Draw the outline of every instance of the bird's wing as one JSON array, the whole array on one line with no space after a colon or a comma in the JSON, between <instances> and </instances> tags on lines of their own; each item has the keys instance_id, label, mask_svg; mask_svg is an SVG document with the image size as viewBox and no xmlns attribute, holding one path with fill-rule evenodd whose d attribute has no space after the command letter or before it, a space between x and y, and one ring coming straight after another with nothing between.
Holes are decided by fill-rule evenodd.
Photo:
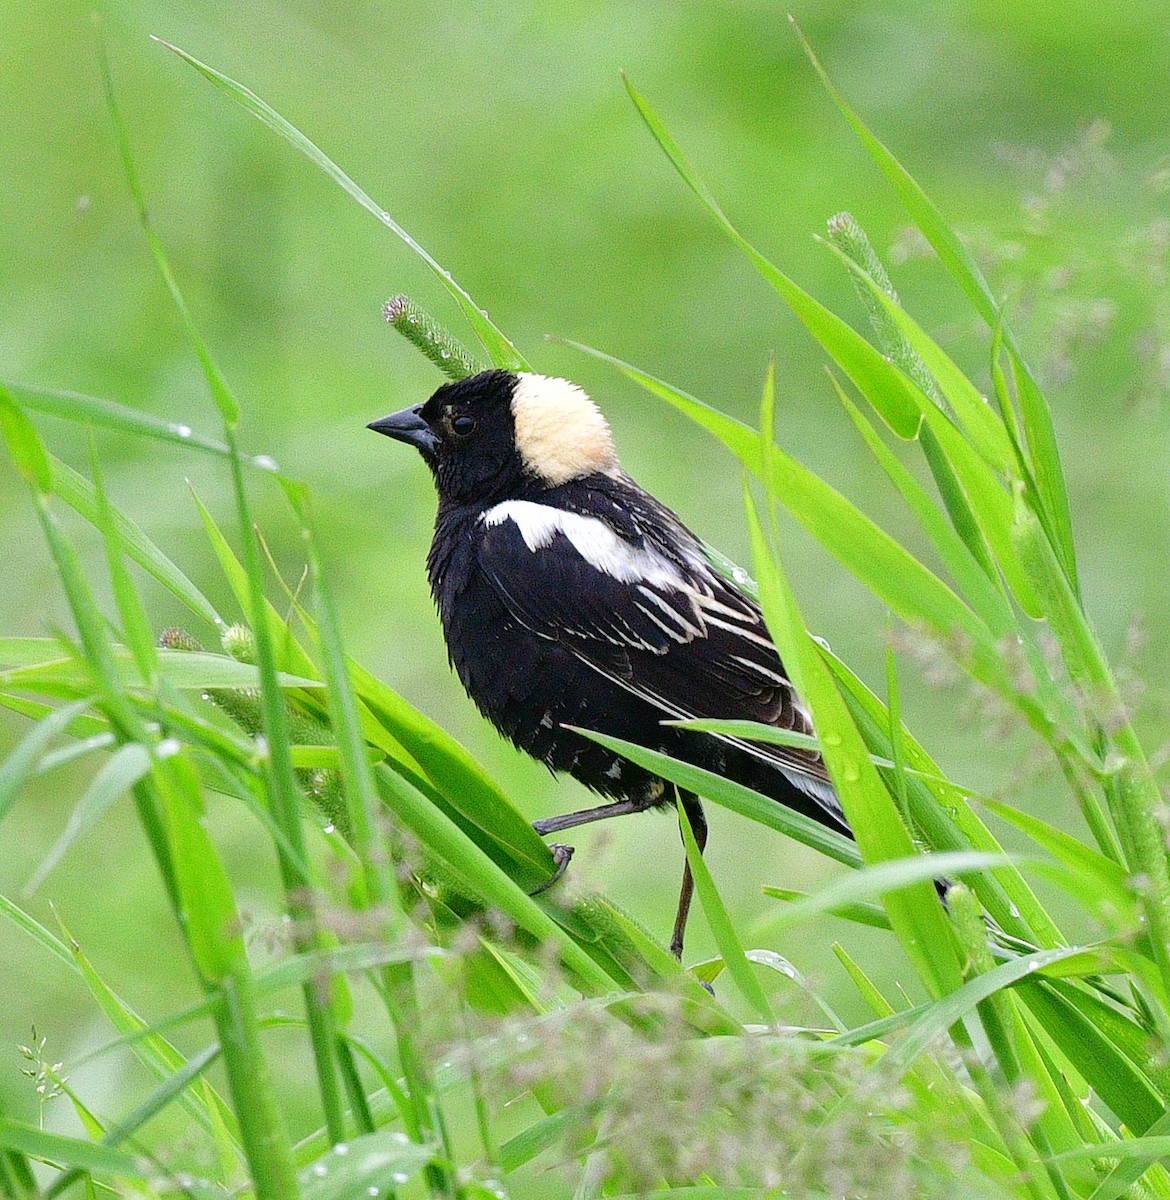
<instances>
[{"instance_id":1,"label":"bird's wing","mask_svg":"<svg viewBox=\"0 0 1170 1200\"><path fill-rule=\"evenodd\" d=\"M596 671L677 719L710 718L751 720L800 733L812 733L812 725L787 678L757 606L715 573L695 548L693 556L676 552L670 556L646 537L635 543L599 518L529 501L506 501L484 513L478 546L478 567L512 615L529 630L568 649ZM727 739L777 766L818 801L837 811L821 757L813 751Z\"/></svg>"}]
</instances>

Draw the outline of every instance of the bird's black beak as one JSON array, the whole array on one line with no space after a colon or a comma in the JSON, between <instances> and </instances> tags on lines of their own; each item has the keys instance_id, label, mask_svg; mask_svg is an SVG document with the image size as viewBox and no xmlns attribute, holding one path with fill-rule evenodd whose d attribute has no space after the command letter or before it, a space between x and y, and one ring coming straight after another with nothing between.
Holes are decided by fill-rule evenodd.
<instances>
[{"instance_id":1,"label":"bird's black beak","mask_svg":"<svg viewBox=\"0 0 1170 1200\"><path fill-rule=\"evenodd\" d=\"M434 458L437 448L437 438L421 414L422 405L417 405L383 417L368 424L367 428L387 436L414 446L429 460Z\"/></svg>"}]
</instances>

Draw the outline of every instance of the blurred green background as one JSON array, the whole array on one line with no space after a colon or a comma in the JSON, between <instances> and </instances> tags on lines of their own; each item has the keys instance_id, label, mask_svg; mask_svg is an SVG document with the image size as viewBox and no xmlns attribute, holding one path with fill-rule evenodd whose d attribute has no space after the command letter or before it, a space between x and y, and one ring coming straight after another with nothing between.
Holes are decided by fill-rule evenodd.
<instances>
[{"instance_id":1,"label":"blurred green background","mask_svg":"<svg viewBox=\"0 0 1170 1200\"><path fill-rule=\"evenodd\" d=\"M532 817L582 805L581 789L518 756L481 721L450 675L422 569L434 510L430 481L418 457L365 431L366 421L429 395L441 378L380 320L380 303L405 290L464 336L454 304L405 248L313 167L153 42L159 34L251 87L321 145L461 281L540 370L580 381L611 416L626 468L711 542L746 562L739 476L730 459L682 419L599 364L542 337L563 334L632 361L738 416L752 420L768 352L779 359L781 441L915 548L921 544L831 396L819 350L691 199L638 120L617 74L625 69L708 179L733 221L782 267L860 326L865 320L840 269L814 239L834 212L850 209L888 260L907 306L978 379L986 378L986 338L939 267L904 230L904 216L820 87L777 5L749 0L449 4L350 0L188 4L143 0L103 6L102 26L148 205L194 314L244 407L243 443L312 485L350 648L362 662L466 742ZM1166 393L1170 383L1168 156L1165 80L1170 77L1170 13L1164 3L808 2L795 13L837 83L976 249L1049 390L1067 466L1087 601L1108 645L1146 685L1139 703L1152 748L1166 736ZM215 433L213 406L132 213L101 93L90 4L0 0L0 378L86 391ZM175 1011L196 994L127 804L91 832L26 905L53 928L51 905L110 981L151 1020ZM76 978L0 923L0 1093L18 1116L36 1111L17 1050L34 1021L76 1086L116 1112L143 1082L122 1054L77 1062L110 1034ZM1071 802L1020 737L964 690L939 690L913 654L902 656L907 720L953 777L1071 825ZM816 857L717 811L708 859L738 922L849 1004L828 944L840 936L885 980L897 971L857 930L828 920L798 941L766 934L761 882L808 889L834 870ZM196 454L97 435L110 492L228 613L235 611L200 530L184 479L230 524L227 473ZM651 815L575 834L574 876L598 885L665 937L682 858L672 820ZM884 612L793 528L784 551L809 623L878 687L888 626ZM10 469L0 463L0 634L44 634L65 618L27 497ZM85 771L33 791L5 819L0 891L14 898L63 825ZM269 866L254 860L250 822L221 802L211 820L261 935L272 918ZM274 483L256 479L256 512L288 578L300 576L298 532ZM55 451L86 471L86 448L77 426L37 418ZM149 582L142 585L159 628L187 617ZM94 536L72 522L94 580L105 578ZM712 946L700 916L693 923L688 958L703 957ZM0 753L21 734L21 722L0 715Z\"/></svg>"}]
</instances>

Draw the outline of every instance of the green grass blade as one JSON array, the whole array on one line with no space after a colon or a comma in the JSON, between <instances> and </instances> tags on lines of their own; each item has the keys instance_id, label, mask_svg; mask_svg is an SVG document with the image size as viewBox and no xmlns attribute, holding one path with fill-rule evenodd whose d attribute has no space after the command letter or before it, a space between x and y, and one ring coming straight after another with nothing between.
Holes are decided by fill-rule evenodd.
<instances>
[{"instance_id":1,"label":"green grass blade","mask_svg":"<svg viewBox=\"0 0 1170 1200\"><path fill-rule=\"evenodd\" d=\"M891 927L888 917L880 905L863 902L849 902L835 905L826 910L827 914L870 927L890 931ZM761 889L762 894L771 898L782 900L790 904L802 904L815 898L808 893L769 885L764 885ZM765 917L758 924L770 929L772 922L770 918ZM782 922L787 919L782 917Z\"/></svg>"},{"instance_id":2,"label":"green grass blade","mask_svg":"<svg viewBox=\"0 0 1170 1200\"><path fill-rule=\"evenodd\" d=\"M152 39L177 55L312 162L400 239L418 257L425 263L456 300L469 323L496 366L510 370L528 370L528 365L512 343L446 270L379 205L318 147L299 130L247 88L177 47L158 38Z\"/></svg>"},{"instance_id":3,"label":"green grass blade","mask_svg":"<svg viewBox=\"0 0 1170 1200\"><path fill-rule=\"evenodd\" d=\"M903 727L899 741L907 767L906 788L912 816L935 850L943 851L973 850L1003 855L1003 848L973 811L962 788L948 781L920 744ZM1065 940L1014 864L1009 862L1001 867L972 875L967 881L975 888L982 904L1004 930L1031 944L1046 948L1062 945ZM893 749L889 736L890 718L886 706L848 667L823 647L822 655L835 676L857 724L871 751L880 756L892 757Z\"/></svg>"},{"instance_id":4,"label":"green grass blade","mask_svg":"<svg viewBox=\"0 0 1170 1200\"><path fill-rule=\"evenodd\" d=\"M937 383L945 399L973 445L992 469L1004 473L1015 465L1015 455L1010 438L1000 417L967 376L951 358L868 272L831 242L823 241L826 248L837 257L887 315ZM930 403L924 394L918 404Z\"/></svg>"},{"instance_id":5,"label":"green grass blade","mask_svg":"<svg viewBox=\"0 0 1170 1200\"><path fill-rule=\"evenodd\" d=\"M436 1153L435 1146L410 1143L400 1131L380 1130L347 1141L343 1147L334 1147L300 1172L300 1196L305 1200L353 1200L381 1192L389 1185L394 1188L405 1185L433 1159Z\"/></svg>"},{"instance_id":6,"label":"green grass blade","mask_svg":"<svg viewBox=\"0 0 1170 1200\"><path fill-rule=\"evenodd\" d=\"M627 90L647 127L684 180L725 232L860 390L869 396L893 431L903 438L914 438L920 425L919 407L913 395L918 389L899 369L837 315L816 300L752 246L731 223L659 119L628 79L624 79Z\"/></svg>"},{"instance_id":7,"label":"green grass blade","mask_svg":"<svg viewBox=\"0 0 1170 1200\"><path fill-rule=\"evenodd\" d=\"M741 995L764 1023L770 1025L774 1019L769 1003L746 955L698 846L682 801L679 797L676 801L684 847L694 882L696 893L722 960Z\"/></svg>"},{"instance_id":8,"label":"green grass blade","mask_svg":"<svg viewBox=\"0 0 1170 1200\"><path fill-rule=\"evenodd\" d=\"M102 1141L109 1146L116 1146L132 1136L143 1126L174 1102L185 1090L198 1081L219 1056L220 1048L216 1042L186 1060L182 1067L169 1076L158 1086L129 1114L110 1127Z\"/></svg>"},{"instance_id":9,"label":"green grass blade","mask_svg":"<svg viewBox=\"0 0 1170 1200\"><path fill-rule=\"evenodd\" d=\"M796 34L823 84L869 154L940 259L990 329L1000 331L1009 350L1037 486L1055 520L1061 559L1074 572L1068 577L1076 590L1075 556L1067 491L1048 407L1022 357L1012 333L1005 323L998 303L976 261L927 195L886 146L870 132L837 90L798 28Z\"/></svg>"},{"instance_id":10,"label":"green grass blade","mask_svg":"<svg viewBox=\"0 0 1170 1200\"><path fill-rule=\"evenodd\" d=\"M0 898L0 909L44 947L79 973L91 995L120 1036L118 1044L127 1044L154 1079L164 1082L184 1067L186 1059L166 1038L152 1028L107 984L67 929L61 926L69 942L68 947L14 906ZM217 1124L228 1130L236 1163L242 1155L235 1139L238 1132L234 1115L216 1091L204 1081L199 1099L185 1091L180 1098L181 1105L200 1127L209 1131Z\"/></svg>"},{"instance_id":11,"label":"green grass blade","mask_svg":"<svg viewBox=\"0 0 1170 1200\"><path fill-rule=\"evenodd\" d=\"M590 987L603 993L613 989L615 982L573 941L561 930L557 923L452 821L403 778L383 765L374 768L381 792L393 811L421 842L442 859L478 893L485 902L498 908L533 936L557 946L565 965Z\"/></svg>"},{"instance_id":12,"label":"green grass blade","mask_svg":"<svg viewBox=\"0 0 1170 1200\"><path fill-rule=\"evenodd\" d=\"M895 1070L903 1070L909 1067L920 1054L924 1053L934 1040L974 1010L977 1005L998 991L1026 979L1041 967L1081 953L1083 948L1073 947L1037 952L1008 961L983 974L979 975L928 1005L915 1019L912 1025L888 1050L883 1064Z\"/></svg>"},{"instance_id":13,"label":"green grass blade","mask_svg":"<svg viewBox=\"0 0 1170 1200\"><path fill-rule=\"evenodd\" d=\"M216 457L227 458L230 454L225 442L200 434L184 423L166 421L129 408L112 401L75 392L5 381L3 385L22 408L40 412L76 423L106 428L116 433L166 442L200 451ZM277 465L269 455L245 456L247 466L268 474L279 473Z\"/></svg>"},{"instance_id":14,"label":"green grass blade","mask_svg":"<svg viewBox=\"0 0 1170 1200\"><path fill-rule=\"evenodd\" d=\"M41 496L47 496L51 490L52 479L48 456L30 421L12 397L0 386L0 431L11 458L19 474L32 489Z\"/></svg>"},{"instance_id":15,"label":"green grass blade","mask_svg":"<svg viewBox=\"0 0 1170 1200\"><path fill-rule=\"evenodd\" d=\"M1151 1061L1152 1044L1148 1032L1112 1007L1071 984L1057 980L1031 981L1020 987L1021 998L1051 1040L1052 1046L1099 1095L1103 1101L1134 1133L1143 1134L1166 1113L1165 1089L1158 1087L1151 1076L1158 1064Z\"/></svg>"},{"instance_id":16,"label":"green grass blade","mask_svg":"<svg viewBox=\"0 0 1170 1200\"><path fill-rule=\"evenodd\" d=\"M750 493L745 486L745 500L756 575L760 585L761 603L769 628L799 694L809 706L821 741L823 757L866 864L913 856L913 844L853 722L816 645L806 631L782 568L769 552ZM942 909L929 882L917 882L885 895L883 903L897 936L927 986L936 996L951 991L960 983L959 964Z\"/></svg>"},{"instance_id":17,"label":"green grass blade","mask_svg":"<svg viewBox=\"0 0 1170 1200\"><path fill-rule=\"evenodd\" d=\"M996 579L990 576L970 547L956 532L922 486L889 449L871 424L848 397L834 376L829 377L839 399L870 451L919 522L943 564L966 601L982 619L994 636L999 637L1014 629L1015 621L1010 604Z\"/></svg>"},{"instance_id":18,"label":"green grass blade","mask_svg":"<svg viewBox=\"0 0 1170 1200\"><path fill-rule=\"evenodd\" d=\"M147 1180L133 1157L110 1147L87 1140L51 1132L7 1118L0 1117L0 1147L19 1152L63 1168L72 1168L134 1181L138 1185L146 1186Z\"/></svg>"},{"instance_id":19,"label":"green grass blade","mask_svg":"<svg viewBox=\"0 0 1170 1200\"><path fill-rule=\"evenodd\" d=\"M710 801L786 835L817 851L846 865L857 868L861 862L860 852L852 841L808 817L731 780L631 742L575 726L567 726L586 737L619 753L638 765Z\"/></svg>"},{"instance_id":20,"label":"green grass blade","mask_svg":"<svg viewBox=\"0 0 1170 1200\"><path fill-rule=\"evenodd\" d=\"M108 57L102 43L99 57L106 100L125 177L136 209L139 222L158 270L174 302L197 355L212 397L223 420L230 429L239 423L239 408L200 334L167 260L161 241L154 229L137 175L127 133L116 100Z\"/></svg>"},{"instance_id":21,"label":"green grass blade","mask_svg":"<svg viewBox=\"0 0 1170 1200\"><path fill-rule=\"evenodd\" d=\"M1075 545L1073 541L1069 500L1051 413L1047 402L1034 378L1017 350L1012 346L1009 353L1025 434L1028 444L1037 489L1051 518L1052 542L1073 592L1079 596Z\"/></svg>"},{"instance_id":22,"label":"green grass blade","mask_svg":"<svg viewBox=\"0 0 1170 1200\"><path fill-rule=\"evenodd\" d=\"M224 624L215 607L199 589L147 536L138 525L112 505L107 504L108 527L121 552L134 560L168 591L198 616L221 629ZM97 527L100 510L95 486L66 464L51 456L52 491L86 520Z\"/></svg>"},{"instance_id":23,"label":"green grass blade","mask_svg":"<svg viewBox=\"0 0 1170 1200\"><path fill-rule=\"evenodd\" d=\"M991 799L983 799L983 806L1027 835L1056 859L1071 869L1081 881L1080 894L1085 903L1101 913L1111 913L1112 919L1133 929L1136 922L1135 897L1128 875L1120 865L1080 840L1032 815Z\"/></svg>"},{"instance_id":24,"label":"green grass blade","mask_svg":"<svg viewBox=\"0 0 1170 1200\"><path fill-rule=\"evenodd\" d=\"M37 723L17 744L0 766L0 820L5 815L24 784L35 772L37 762L52 740L67 730L70 726L90 705L90 699L84 699L52 711Z\"/></svg>"},{"instance_id":25,"label":"green grass blade","mask_svg":"<svg viewBox=\"0 0 1170 1200\"><path fill-rule=\"evenodd\" d=\"M367 902L371 907L387 909L390 916L389 933L401 926L402 910L393 866L378 836L376 822L380 806L357 710L357 704L342 644L339 617L323 570L307 494L303 489L286 489L304 527L310 572L314 585L320 619L318 626L332 731L336 737L353 846L362 864Z\"/></svg>"},{"instance_id":26,"label":"green grass blade","mask_svg":"<svg viewBox=\"0 0 1170 1200\"><path fill-rule=\"evenodd\" d=\"M36 689L40 686L67 685L77 688L92 687L92 675L83 659L63 658L59 643L52 639L0 639L0 687ZM248 689L257 687L260 677L258 667L223 655L197 651L159 650L158 657L161 677L174 687L187 690ZM112 676L120 688L141 690L133 657L125 647L114 645L109 653ZM279 672L275 678L281 688L321 689L325 685L317 679ZM31 651L39 653L35 661L26 661ZM308 668L315 671L310 660Z\"/></svg>"},{"instance_id":27,"label":"green grass blade","mask_svg":"<svg viewBox=\"0 0 1170 1200\"><path fill-rule=\"evenodd\" d=\"M816 916L852 907L920 881L931 881L962 876L970 872L1000 866L1011 860L1008 855L965 851L913 855L904 859L889 860L863 868L831 883L818 893L789 905L770 921L772 925L795 923ZM775 894L779 889L765 888L766 894Z\"/></svg>"},{"instance_id":28,"label":"green grass blade","mask_svg":"<svg viewBox=\"0 0 1170 1200\"><path fill-rule=\"evenodd\" d=\"M1121 1159L1099 1184L1090 1196L1088 1200L1120 1200L1147 1170L1147 1165L1139 1160ZM1156 1121L1143 1136L1148 1138L1153 1137L1164 1137L1170 1134L1170 1112Z\"/></svg>"},{"instance_id":29,"label":"green grass blade","mask_svg":"<svg viewBox=\"0 0 1170 1200\"><path fill-rule=\"evenodd\" d=\"M102 536L112 588L121 623L123 636L133 655L141 680L148 684L154 681L157 673L157 651L152 630L141 600L124 563L119 538L114 526L112 511L105 489L91 430L89 443L91 470L97 504L95 524Z\"/></svg>"},{"instance_id":30,"label":"green grass blade","mask_svg":"<svg viewBox=\"0 0 1170 1200\"><path fill-rule=\"evenodd\" d=\"M102 766L72 809L65 829L34 871L24 889L26 898L36 892L43 881L77 839L94 826L111 805L144 777L151 769L150 753L139 743L125 743Z\"/></svg>"}]
</instances>

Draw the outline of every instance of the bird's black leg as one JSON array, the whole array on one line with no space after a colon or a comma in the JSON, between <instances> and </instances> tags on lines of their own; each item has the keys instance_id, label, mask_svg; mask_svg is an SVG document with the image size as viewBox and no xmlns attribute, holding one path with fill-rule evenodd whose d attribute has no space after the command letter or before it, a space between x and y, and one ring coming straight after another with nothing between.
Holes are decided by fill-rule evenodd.
<instances>
[{"instance_id":1,"label":"bird's black leg","mask_svg":"<svg viewBox=\"0 0 1170 1200\"><path fill-rule=\"evenodd\" d=\"M539 834L543 835L617 816L644 811L661 802L661 796L641 797L614 802L589 809L538 820L532 823L533 829Z\"/></svg>"},{"instance_id":2,"label":"bird's black leg","mask_svg":"<svg viewBox=\"0 0 1170 1200\"><path fill-rule=\"evenodd\" d=\"M676 918L669 951L681 961L685 933L694 887L693 875L689 861L685 862ZM700 855L704 852L707 841L708 827L701 803L695 794L679 789L678 794L691 827Z\"/></svg>"},{"instance_id":3,"label":"bird's black leg","mask_svg":"<svg viewBox=\"0 0 1170 1200\"><path fill-rule=\"evenodd\" d=\"M584 824L622 815L643 811L660 802L660 795L647 796L615 802L578 812L551 817L533 822L533 829L542 836ZM530 895L537 895L545 891L558 881L564 873L573 854L573 848L559 843L550 844L556 866L553 874Z\"/></svg>"}]
</instances>

